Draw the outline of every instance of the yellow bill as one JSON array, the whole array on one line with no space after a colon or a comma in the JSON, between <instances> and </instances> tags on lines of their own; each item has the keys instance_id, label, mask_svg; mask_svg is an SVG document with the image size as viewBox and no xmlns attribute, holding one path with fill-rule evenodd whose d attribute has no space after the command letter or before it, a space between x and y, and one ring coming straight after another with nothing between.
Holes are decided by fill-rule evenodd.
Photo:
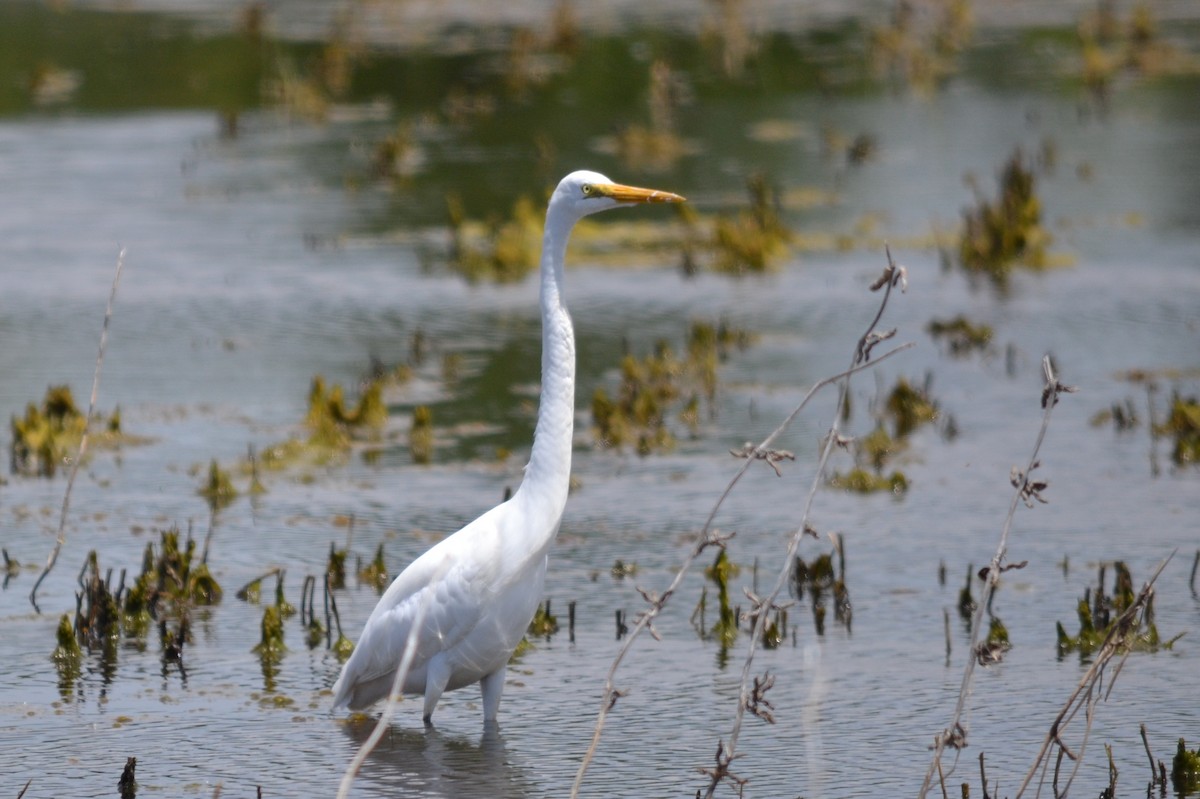
<instances>
[{"instance_id":1,"label":"yellow bill","mask_svg":"<svg viewBox=\"0 0 1200 799\"><path fill-rule=\"evenodd\" d=\"M609 197L620 202L639 203L650 203L683 202L686 198L670 192L611 183L598 183L593 185L593 190L598 194Z\"/></svg>"}]
</instances>

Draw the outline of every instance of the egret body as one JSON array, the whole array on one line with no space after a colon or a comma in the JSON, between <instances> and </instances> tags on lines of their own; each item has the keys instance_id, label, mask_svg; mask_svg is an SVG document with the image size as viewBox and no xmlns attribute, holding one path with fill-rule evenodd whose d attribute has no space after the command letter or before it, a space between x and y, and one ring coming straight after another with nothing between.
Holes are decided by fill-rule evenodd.
<instances>
[{"instance_id":1,"label":"egret body","mask_svg":"<svg viewBox=\"0 0 1200 799\"><path fill-rule=\"evenodd\" d=\"M542 322L542 371L541 394L533 445L522 483L513 496L426 551L397 576L370 615L352 655L334 686L334 707L365 708L388 695L410 636L416 647L400 689L405 693L424 695L423 718L428 724L443 692L480 682L485 722L496 721L508 660L523 636L541 599L550 548L557 534L567 498L571 462L574 414L575 348L573 328L563 297L564 256L570 232L577 221L593 213L636 203L678 202L684 199L672 193L619 185L596 172L576 171L563 178L552 195L547 210L540 267L540 302ZM411 626L419 618L420 624L414 635Z\"/></svg>"}]
</instances>

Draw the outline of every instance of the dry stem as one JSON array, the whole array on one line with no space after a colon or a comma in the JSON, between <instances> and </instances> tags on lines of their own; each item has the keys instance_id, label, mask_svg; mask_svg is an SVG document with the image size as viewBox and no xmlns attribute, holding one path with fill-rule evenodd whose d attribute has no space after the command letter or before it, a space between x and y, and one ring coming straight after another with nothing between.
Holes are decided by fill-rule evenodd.
<instances>
[{"instance_id":1,"label":"dry stem","mask_svg":"<svg viewBox=\"0 0 1200 799\"><path fill-rule=\"evenodd\" d=\"M78 452L72 462L61 508L56 543L48 557L46 565L31 590L30 600L36 612L41 613L35 597L41 584L55 565L65 541L65 527L70 504L70 497L79 467L86 454L89 437L88 430L95 411L102 368L107 342L109 324L127 250L122 247L118 254L116 267L99 339L98 352L88 410Z\"/></svg>"},{"instance_id":2,"label":"dry stem","mask_svg":"<svg viewBox=\"0 0 1200 799\"><path fill-rule=\"evenodd\" d=\"M1039 466L1038 454L1047 432L1051 414L1061 393L1075 391L1074 387L1062 385L1055 376L1048 354L1042 359L1045 382L1042 395L1043 419L1027 467L1023 472L1014 469L1012 482L1016 490L1011 501L997 549L986 571L985 585L971 625L971 637L961 686L951 723L936 739L933 758L918 796L924 798L930 789L934 773L941 770L941 759L947 745L957 750L965 745L965 727L962 721L967 696L970 692L974 668L977 661L975 654L979 635L984 626L983 618L1004 567L1008 539L1017 507L1023 502L1029 504L1032 498L1041 499L1038 492L1045 488L1045 484L1032 482L1029 474Z\"/></svg>"},{"instance_id":3,"label":"dry stem","mask_svg":"<svg viewBox=\"0 0 1200 799\"><path fill-rule=\"evenodd\" d=\"M607 716L619 697L625 694L615 687L615 675L625 657L642 632L648 629L655 634L652 624L697 558L709 546L723 546L732 535L721 535L711 531L714 519L728 496L756 460L764 460L774 468L770 447L788 428L820 389L846 379L857 372L870 368L915 345L911 343L901 345L870 361L872 347L887 336L871 337L893 286L903 284L906 279L905 271L893 263L888 252L889 268L873 288L887 287L881 306L866 334L859 341L851 367L843 372L823 379L814 384L793 411L756 447L749 447L737 453L746 459L731 479L711 510L698 535L696 544L686 557L666 590L659 594L645 592L650 607L640 614L609 669L592 739L580 765L569 795L571 799L578 797L584 778L598 748ZM745 671L734 736L727 747L722 741L717 747L717 768L704 771L712 777L714 786L724 778L733 778L728 769L728 763L738 756L734 752L740 720L752 698ZM814 487L815 491L835 436L829 436L820 462ZM751 653L762 634L767 613L759 613ZM844 388L838 404L838 417L845 397ZM797 535L802 536L808 524L801 524ZM768 606L778 594L780 585L768 600Z\"/></svg>"}]
</instances>

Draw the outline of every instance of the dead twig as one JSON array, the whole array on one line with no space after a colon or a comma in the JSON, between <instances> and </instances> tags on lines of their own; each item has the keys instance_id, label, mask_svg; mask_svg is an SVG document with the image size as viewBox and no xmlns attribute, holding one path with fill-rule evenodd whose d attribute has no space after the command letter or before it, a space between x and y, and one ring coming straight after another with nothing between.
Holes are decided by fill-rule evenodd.
<instances>
[{"instance_id":1,"label":"dead twig","mask_svg":"<svg viewBox=\"0 0 1200 799\"><path fill-rule=\"evenodd\" d=\"M1032 767L1025 777L1013 799L1021 799L1039 769L1043 772L1038 794L1048 766L1048 752L1053 745L1058 748L1054 778L1055 796L1065 795L1080 767L1098 702L1110 695L1125 658L1129 653L1129 638L1137 633L1154 593L1153 585L1175 553L1173 551L1158 567L1139 593L1132 605L1113 622L1090 667L1052 723ZM1078 751L1072 751L1063 739L1063 734L1080 710L1084 711L1086 721ZM1057 787L1058 770L1064 756L1073 761L1074 766L1063 787ZM1118 655L1122 656L1108 682L1107 689L1101 692L1108 664ZM1115 774L1110 774L1110 778L1115 782Z\"/></svg>"},{"instance_id":2,"label":"dead twig","mask_svg":"<svg viewBox=\"0 0 1200 799\"><path fill-rule=\"evenodd\" d=\"M872 367L914 346L911 342L897 346L869 363L861 341L853 362L847 370L815 382L801 401L777 427L745 457L745 461L728 483L707 517L698 534L696 544L688 554L660 599L639 615L625 642L614 658L607 675L592 738L579 766L569 797L577 798L588 769L597 751L608 715L620 693L615 685L616 673L635 642L643 631L648 629L666 604L666 599L674 593L697 558L710 546L724 546L732 534L723 535L713 530L713 523L721 507L761 452L766 453L820 390L844 380L856 373ZM888 289L869 331L879 319L892 287L906 284L905 268L894 265L888 252L889 266L876 287L887 285ZM720 767L724 743L718 746L718 768L710 770L715 784L723 779L736 779L729 774L727 764L735 757L736 733L724 769ZM743 698L739 705L739 722L749 700L748 677L743 674ZM826 460L836 437L831 437L827 441L816 479L819 484ZM766 614L760 614L754 641L761 640ZM806 512L800 535L811 529ZM839 399L839 413L844 400L844 393ZM771 458L763 456L764 460L774 467ZM781 583L771 597L777 596Z\"/></svg>"},{"instance_id":3,"label":"dead twig","mask_svg":"<svg viewBox=\"0 0 1200 799\"><path fill-rule=\"evenodd\" d=\"M30 599L36 613L41 613L36 598L39 587L55 565L65 541L65 529L70 503L70 498L79 467L86 454L89 437L88 430L95 411L102 368L106 348L109 325L126 253L126 249L122 247L118 254L116 268L102 325L87 416L76 457L72 460L62 504L56 542L48 557L46 565L31 590Z\"/></svg>"},{"instance_id":4,"label":"dead twig","mask_svg":"<svg viewBox=\"0 0 1200 799\"><path fill-rule=\"evenodd\" d=\"M984 615L997 586L1001 573L1014 566L1005 563L1008 540L1018 505L1023 503L1032 508L1034 499L1043 503L1047 501L1041 494L1049 486L1047 481L1031 481L1030 474L1040 466L1038 455L1047 432L1052 411L1057 404L1060 393L1071 393L1077 390L1073 387L1063 385L1056 377L1049 354L1043 358L1043 370L1045 381L1041 398L1043 418L1027 467L1023 470L1013 468L1010 478L1015 490L1002 530L999 543L990 563L980 574L984 579L983 595L976 608L971 627L971 636L967 652L976 653ZM924 799L930 789L935 772L941 772L941 757L948 745L958 749L966 743L966 729L962 719L970 690L977 657L968 655L958 698L950 726L936 738L933 760L927 772L918 796Z\"/></svg>"},{"instance_id":5,"label":"dead twig","mask_svg":"<svg viewBox=\"0 0 1200 799\"><path fill-rule=\"evenodd\" d=\"M870 286L873 291L885 289L874 317L857 344L849 369L832 380L839 382L839 396L829 434L825 438L811 486L805 501L800 523L791 535L782 566L771 589L760 601L763 608L772 606L787 582L802 539L813 528L810 519L812 506L818 490L823 483L826 465L839 436L839 423L849 395L849 377L870 361L872 349L877 343L894 335L894 331L878 334L876 328L886 309L893 289L899 287L903 292L907 287L907 270L894 262L889 248L885 248L887 264L880 277ZM739 699L730 733L725 746L731 757L735 755L745 713L750 710L753 697L751 682L751 672L755 655L764 636L768 616L767 612L760 612L755 619L743 664ZM721 774L713 774L705 794L706 799L711 799L722 779ZM902 345L875 360L875 364L911 345ZM784 423L789 423L795 417L794 412Z\"/></svg>"}]
</instances>

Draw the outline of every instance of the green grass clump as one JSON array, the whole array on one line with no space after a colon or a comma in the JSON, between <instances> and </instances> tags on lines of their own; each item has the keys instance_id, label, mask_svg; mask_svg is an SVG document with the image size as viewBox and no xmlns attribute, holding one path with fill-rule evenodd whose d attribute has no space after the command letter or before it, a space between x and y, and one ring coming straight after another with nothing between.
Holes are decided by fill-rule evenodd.
<instances>
[{"instance_id":1,"label":"green grass clump","mask_svg":"<svg viewBox=\"0 0 1200 799\"><path fill-rule=\"evenodd\" d=\"M1040 270L1047 266L1046 246L1051 236L1041 225L1041 204L1036 192L1036 175L1018 148L1001 170L999 194L995 201L978 196L976 206L964 211L964 223L959 242L959 256L961 264L967 271L987 275L997 282L1006 280L1013 267L1018 264Z\"/></svg>"}]
</instances>

